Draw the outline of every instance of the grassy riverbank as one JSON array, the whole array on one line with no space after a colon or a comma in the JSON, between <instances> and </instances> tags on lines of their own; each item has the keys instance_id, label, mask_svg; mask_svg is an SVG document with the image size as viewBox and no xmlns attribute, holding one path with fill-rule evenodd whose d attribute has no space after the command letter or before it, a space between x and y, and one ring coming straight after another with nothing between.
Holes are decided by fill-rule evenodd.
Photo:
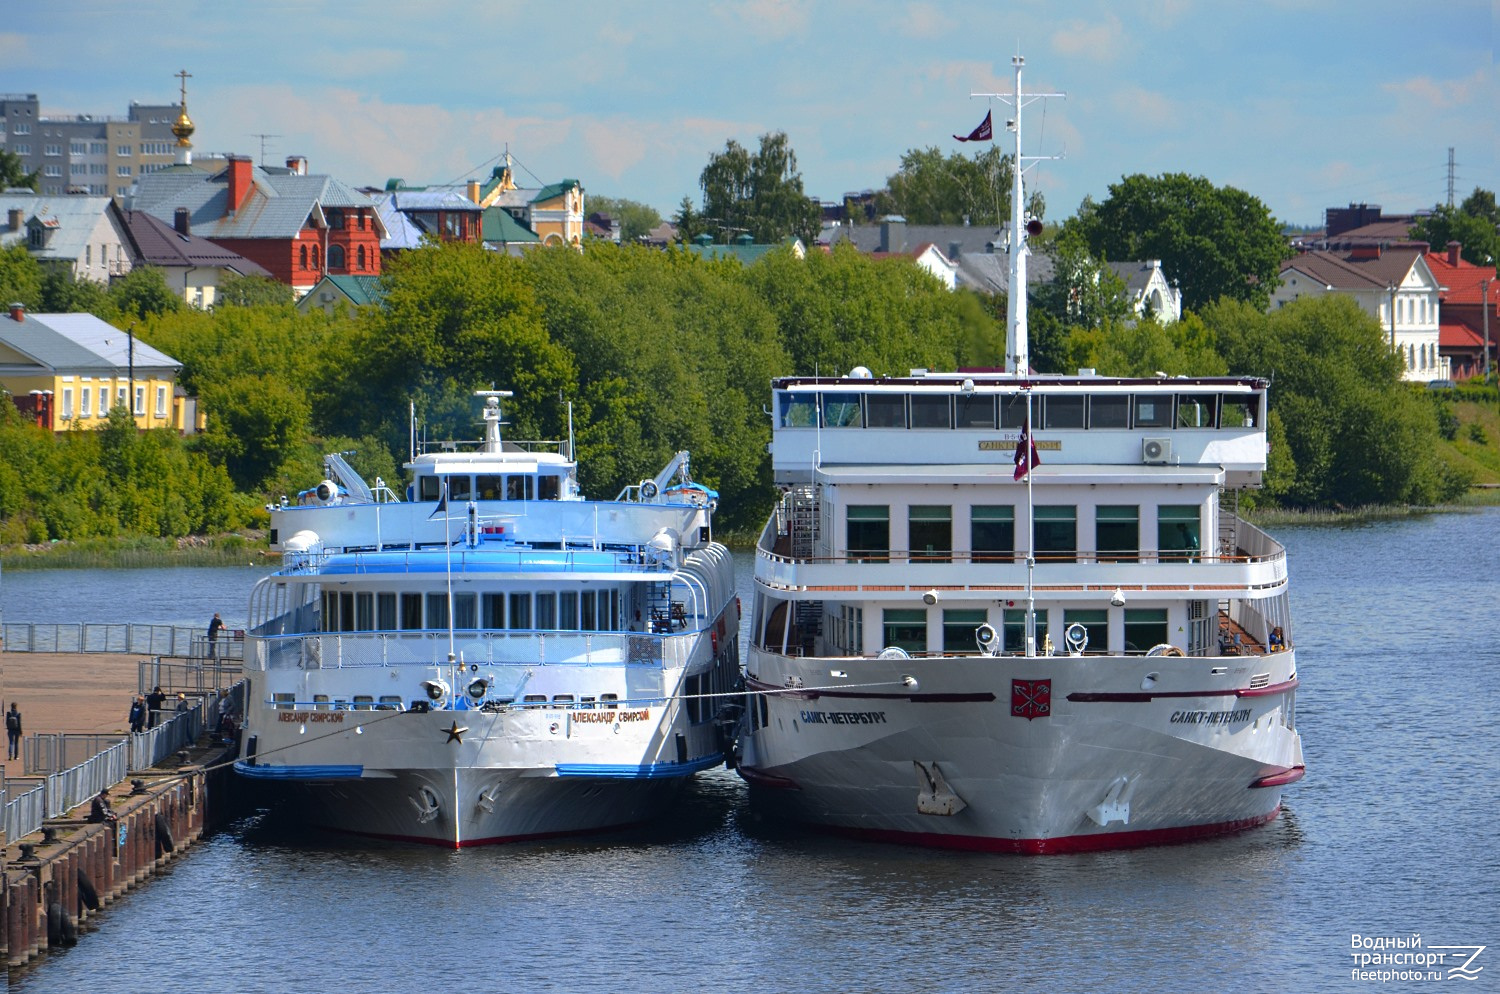
<instances>
[{"instance_id":1,"label":"grassy riverbank","mask_svg":"<svg viewBox=\"0 0 1500 994\"><path fill-rule=\"evenodd\" d=\"M264 532L247 532L206 537L103 539L33 545L0 547L0 568L8 570L75 568L90 569L257 565L266 564L269 568L279 557L269 552Z\"/></svg>"}]
</instances>

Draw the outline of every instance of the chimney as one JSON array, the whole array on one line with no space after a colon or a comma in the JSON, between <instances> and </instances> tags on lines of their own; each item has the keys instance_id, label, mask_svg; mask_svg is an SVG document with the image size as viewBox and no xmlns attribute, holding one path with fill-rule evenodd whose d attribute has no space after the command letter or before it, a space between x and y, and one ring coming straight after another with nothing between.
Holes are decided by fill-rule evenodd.
<instances>
[{"instance_id":1,"label":"chimney","mask_svg":"<svg viewBox=\"0 0 1500 994\"><path fill-rule=\"evenodd\" d=\"M25 305L21 302L12 302L9 306L9 314L11 319L16 322L24 322L25 316Z\"/></svg>"},{"instance_id":2,"label":"chimney","mask_svg":"<svg viewBox=\"0 0 1500 994\"><path fill-rule=\"evenodd\" d=\"M294 175L302 176L307 174L307 159L303 156L292 155L285 160L286 168Z\"/></svg>"},{"instance_id":3,"label":"chimney","mask_svg":"<svg viewBox=\"0 0 1500 994\"><path fill-rule=\"evenodd\" d=\"M174 228L180 235L187 236L191 236L191 228L190 215L187 207L177 207L174 212Z\"/></svg>"},{"instance_id":4,"label":"chimney","mask_svg":"<svg viewBox=\"0 0 1500 994\"><path fill-rule=\"evenodd\" d=\"M251 178L253 165L251 158L240 156L229 156L227 174L228 182L228 202L226 216L233 216L244 203L252 184Z\"/></svg>"},{"instance_id":5,"label":"chimney","mask_svg":"<svg viewBox=\"0 0 1500 994\"><path fill-rule=\"evenodd\" d=\"M1359 245L1352 248L1350 256L1350 261L1359 261L1380 259L1382 255L1381 245L1377 244L1372 245Z\"/></svg>"},{"instance_id":6,"label":"chimney","mask_svg":"<svg viewBox=\"0 0 1500 994\"><path fill-rule=\"evenodd\" d=\"M890 214L881 221L881 244L880 251L888 253L901 253L905 251L905 217Z\"/></svg>"},{"instance_id":7,"label":"chimney","mask_svg":"<svg viewBox=\"0 0 1500 994\"><path fill-rule=\"evenodd\" d=\"M476 204L480 203L481 197L481 183L476 179L472 179L467 182L467 195L469 200Z\"/></svg>"},{"instance_id":8,"label":"chimney","mask_svg":"<svg viewBox=\"0 0 1500 994\"><path fill-rule=\"evenodd\" d=\"M1461 243L1455 240L1450 240L1446 245L1448 265L1456 268L1459 264L1461 253Z\"/></svg>"},{"instance_id":9,"label":"chimney","mask_svg":"<svg viewBox=\"0 0 1500 994\"><path fill-rule=\"evenodd\" d=\"M14 207L9 209L8 214L8 230L15 232L20 230L22 226L22 221L24 212L22 208Z\"/></svg>"}]
</instances>

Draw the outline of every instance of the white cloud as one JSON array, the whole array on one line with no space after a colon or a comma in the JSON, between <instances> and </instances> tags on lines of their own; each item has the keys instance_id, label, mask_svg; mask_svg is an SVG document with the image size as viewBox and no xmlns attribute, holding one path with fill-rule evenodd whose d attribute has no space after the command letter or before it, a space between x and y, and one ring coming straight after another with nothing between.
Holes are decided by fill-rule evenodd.
<instances>
[{"instance_id":1,"label":"white cloud","mask_svg":"<svg viewBox=\"0 0 1500 994\"><path fill-rule=\"evenodd\" d=\"M930 3L920 2L909 5L900 21L904 36L916 38L930 39L943 37L952 31L958 22L942 8Z\"/></svg>"},{"instance_id":2,"label":"white cloud","mask_svg":"<svg viewBox=\"0 0 1500 994\"><path fill-rule=\"evenodd\" d=\"M1073 20L1065 27L1053 33L1051 40L1053 49L1060 55L1085 58L1094 61L1117 61L1122 52L1131 46L1124 27L1119 18L1110 12L1093 21Z\"/></svg>"}]
</instances>

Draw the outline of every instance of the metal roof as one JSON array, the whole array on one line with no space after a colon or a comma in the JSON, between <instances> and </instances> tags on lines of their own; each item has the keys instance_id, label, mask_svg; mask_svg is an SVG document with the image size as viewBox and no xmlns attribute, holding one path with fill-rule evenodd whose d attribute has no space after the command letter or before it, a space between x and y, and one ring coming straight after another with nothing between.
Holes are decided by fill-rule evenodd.
<instances>
[{"instance_id":1,"label":"metal roof","mask_svg":"<svg viewBox=\"0 0 1500 994\"><path fill-rule=\"evenodd\" d=\"M118 370L130 366L130 343L126 332L90 314L27 314L21 323L0 315L0 343L34 360L38 365L61 372L80 370ZM179 371L182 365L176 360L136 338L134 345L134 365L137 371L160 370Z\"/></svg>"}]
</instances>

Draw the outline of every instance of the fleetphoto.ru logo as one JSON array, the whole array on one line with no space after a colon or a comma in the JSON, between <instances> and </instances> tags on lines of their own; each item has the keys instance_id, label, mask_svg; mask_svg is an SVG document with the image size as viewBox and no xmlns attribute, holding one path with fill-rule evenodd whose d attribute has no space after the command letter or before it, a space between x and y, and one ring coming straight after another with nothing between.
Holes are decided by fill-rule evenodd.
<instances>
[{"instance_id":1,"label":"fleetphoto.ru logo","mask_svg":"<svg viewBox=\"0 0 1500 994\"><path fill-rule=\"evenodd\" d=\"M1485 968L1478 961L1487 945L1423 945L1421 934L1415 933L1408 937L1370 937L1355 933L1351 935L1352 980L1377 982L1408 981L1475 980Z\"/></svg>"}]
</instances>

